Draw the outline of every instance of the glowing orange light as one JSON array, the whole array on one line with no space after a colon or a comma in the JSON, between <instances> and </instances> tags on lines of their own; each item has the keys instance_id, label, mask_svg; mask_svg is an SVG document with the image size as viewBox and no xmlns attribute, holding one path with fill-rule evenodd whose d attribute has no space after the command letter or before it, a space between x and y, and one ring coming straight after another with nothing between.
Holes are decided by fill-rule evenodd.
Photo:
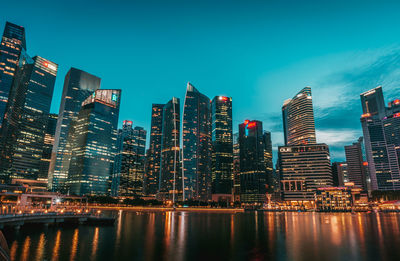
<instances>
[{"instance_id":1,"label":"glowing orange light","mask_svg":"<svg viewBox=\"0 0 400 261\"><path fill-rule=\"evenodd\" d=\"M250 122L249 124L248 122L247 128L252 128L256 126L256 122Z\"/></svg>"},{"instance_id":2,"label":"glowing orange light","mask_svg":"<svg viewBox=\"0 0 400 261\"><path fill-rule=\"evenodd\" d=\"M363 162L364 167L365 166L368 166L368 162Z\"/></svg>"},{"instance_id":3,"label":"glowing orange light","mask_svg":"<svg viewBox=\"0 0 400 261\"><path fill-rule=\"evenodd\" d=\"M361 117L362 118L369 117L372 115L369 113L364 113L366 114L362 114Z\"/></svg>"},{"instance_id":4,"label":"glowing orange light","mask_svg":"<svg viewBox=\"0 0 400 261\"><path fill-rule=\"evenodd\" d=\"M245 120L244 123L246 126L250 121L249 120Z\"/></svg>"},{"instance_id":5,"label":"glowing orange light","mask_svg":"<svg viewBox=\"0 0 400 261\"><path fill-rule=\"evenodd\" d=\"M43 64L43 66L48 67L49 63L46 61L44 61Z\"/></svg>"}]
</instances>

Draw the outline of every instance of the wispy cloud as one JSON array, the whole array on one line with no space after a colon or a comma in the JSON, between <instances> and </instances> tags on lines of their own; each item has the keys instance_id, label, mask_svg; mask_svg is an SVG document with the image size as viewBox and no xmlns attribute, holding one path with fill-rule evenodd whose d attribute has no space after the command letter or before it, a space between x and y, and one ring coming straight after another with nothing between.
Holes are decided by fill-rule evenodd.
<instances>
[{"instance_id":1,"label":"wispy cloud","mask_svg":"<svg viewBox=\"0 0 400 261\"><path fill-rule=\"evenodd\" d=\"M323 77L312 86L315 118L317 133L317 141L325 143L329 145L333 160L342 160L345 158L344 153L344 146L356 141L362 134L360 119L362 112L359 94L382 84L385 97L387 102L395 98L400 97L400 47L389 47L378 50L350 54L345 58L349 64L343 69L335 71ZM282 121L282 116L280 111L275 113L267 113L259 116L264 122L265 128L272 132L275 151L278 146L283 144Z\"/></svg>"}]
</instances>

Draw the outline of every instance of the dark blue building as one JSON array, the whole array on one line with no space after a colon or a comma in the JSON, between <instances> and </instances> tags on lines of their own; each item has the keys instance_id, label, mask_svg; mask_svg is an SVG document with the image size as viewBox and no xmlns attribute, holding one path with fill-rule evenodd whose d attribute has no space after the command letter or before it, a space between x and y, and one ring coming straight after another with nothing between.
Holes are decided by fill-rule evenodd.
<instances>
[{"instance_id":1,"label":"dark blue building","mask_svg":"<svg viewBox=\"0 0 400 261\"><path fill-rule=\"evenodd\" d=\"M7 21L5 27L3 34L0 47L0 127L1 127L6 110L7 105L11 89L13 85L14 79L20 64L20 59L23 60L23 56L25 55L26 51L25 30L24 27L13 24Z\"/></svg>"},{"instance_id":2,"label":"dark blue building","mask_svg":"<svg viewBox=\"0 0 400 261\"><path fill-rule=\"evenodd\" d=\"M188 82L183 113L183 130L182 134L183 138L183 165L184 191L184 200L191 199L203 201L211 200L211 108L210 99L206 96L202 94L192 85Z\"/></svg>"},{"instance_id":3,"label":"dark blue building","mask_svg":"<svg viewBox=\"0 0 400 261\"><path fill-rule=\"evenodd\" d=\"M146 157L145 169L144 188L144 194L150 196L154 196L158 193L159 187L160 168L161 160L162 134L163 112L165 104L153 104L152 107L151 123L150 142Z\"/></svg>"},{"instance_id":4,"label":"dark blue building","mask_svg":"<svg viewBox=\"0 0 400 261\"><path fill-rule=\"evenodd\" d=\"M70 154L70 150L66 148L71 122L76 119L81 108L82 102L86 100L95 91L99 89L101 80L100 78L83 71L72 67L68 72L65 77L57 124L53 149L49 170L49 178L48 185L51 190L55 191L59 191L63 189L64 182L67 180L69 161L64 159L65 154L69 158Z\"/></svg>"},{"instance_id":5,"label":"dark blue building","mask_svg":"<svg viewBox=\"0 0 400 261\"><path fill-rule=\"evenodd\" d=\"M159 183L160 186L157 198L161 200L170 200L174 201L183 199L182 194L182 176L180 170L180 104L180 100L174 97L167 103L166 103L163 109L162 137L160 174Z\"/></svg>"},{"instance_id":6,"label":"dark blue building","mask_svg":"<svg viewBox=\"0 0 400 261\"><path fill-rule=\"evenodd\" d=\"M71 129L68 138L67 146L71 151L71 155L69 160L67 187L70 193L76 195L103 195L110 194L113 166L117 149L117 132L121 90L98 90L82 103L82 107L77 117L71 124Z\"/></svg>"},{"instance_id":7,"label":"dark blue building","mask_svg":"<svg viewBox=\"0 0 400 261\"><path fill-rule=\"evenodd\" d=\"M233 145L232 122L232 98L223 96L216 96L212 101L211 107L212 113L211 125L212 131L212 185L212 194L221 194L225 195L232 194L233 182Z\"/></svg>"},{"instance_id":8,"label":"dark blue building","mask_svg":"<svg viewBox=\"0 0 400 261\"><path fill-rule=\"evenodd\" d=\"M37 179L40 171L41 162L44 146L44 140L54 88L58 65L39 56L35 56L32 60L29 60L18 70L17 75L10 93L4 122L2 129L2 148L1 152L2 158L0 165L2 170L3 177L16 178Z\"/></svg>"}]
</instances>

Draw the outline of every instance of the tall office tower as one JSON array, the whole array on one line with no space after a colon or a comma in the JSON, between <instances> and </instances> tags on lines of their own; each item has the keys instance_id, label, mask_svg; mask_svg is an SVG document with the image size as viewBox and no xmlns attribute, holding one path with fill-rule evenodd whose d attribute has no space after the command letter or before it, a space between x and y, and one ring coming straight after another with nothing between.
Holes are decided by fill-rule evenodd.
<instances>
[{"instance_id":1,"label":"tall office tower","mask_svg":"<svg viewBox=\"0 0 400 261\"><path fill-rule=\"evenodd\" d=\"M291 99L285 101L282 108L283 122L285 145L287 146L296 145L315 144L316 142L315 128L313 108L312 102L311 89L310 87L305 87Z\"/></svg>"},{"instance_id":2,"label":"tall office tower","mask_svg":"<svg viewBox=\"0 0 400 261\"><path fill-rule=\"evenodd\" d=\"M39 180L47 181L48 179L48 173L52 150L53 149L55 132L57 124L58 115L56 114L52 114L52 113L48 115L48 120L44 138L44 145L43 150L40 167L40 171L38 177Z\"/></svg>"},{"instance_id":3,"label":"tall office tower","mask_svg":"<svg viewBox=\"0 0 400 261\"><path fill-rule=\"evenodd\" d=\"M399 149L400 144L398 136L400 135L399 123L400 119L399 108L400 101L394 101L389 104L390 108L386 108L383 97L382 88L381 86L360 94L363 111L361 118L361 123L363 131L365 146L366 157L368 162L368 170L371 181L371 190L400 190Z\"/></svg>"},{"instance_id":4,"label":"tall office tower","mask_svg":"<svg viewBox=\"0 0 400 261\"><path fill-rule=\"evenodd\" d=\"M194 200L206 201L211 200L211 110L210 99L206 96L202 94L192 85L188 82L187 86L183 114L182 134L183 144L183 163L182 167L184 183L184 189L183 200L193 199Z\"/></svg>"},{"instance_id":5,"label":"tall office tower","mask_svg":"<svg viewBox=\"0 0 400 261\"><path fill-rule=\"evenodd\" d=\"M64 161L64 155L70 156L70 150L66 148L67 140L71 123L77 117L83 102L99 88L101 79L95 76L81 70L75 68L71 68L65 77L63 90L58 117L55 138L48 176L49 181L48 182L49 189L56 191L62 190L63 184L67 180L68 161Z\"/></svg>"},{"instance_id":6,"label":"tall office tower","mask_svg":"<svg viewBox=\"0 0 400 261\"><path fill-rule=\"evenodd\" d=\"M286 146L280 146L278 150L279 173L280 175L282 196L284 200L307 201L313 200L315 191L319 187L329 186L333 185L329 151L329 147L325 144L316 144L315 128L314 121L311 91L311 87L305 87L291 99L284 102L282 109L283 125Z\"/></svg>"},{"instance_id":7,"label":"tall office tower","mask_svg":"<svg viewBox=\"0 0 400 261\"><path fill-rule=\"evenodd\" d=\"M25 33L25 29L23 27L13 24L7 21L4 30L0 47L0 128L1 128L6 111L7 104L17 69L20 64L20 59L26 51Z\"/></svg>"},{"instance_id":8,"label":"tall office tower","mask_svg":"<svg viewBox=\"0 0 400 261\"><path fill-rule=\"evenodd\" d=\"M154 196L156 195L159 189L160 166L161 162L162 133L163 111L165 104L152 104L151 124L150 143L146 158L146 165L144 183L144 191L145 195Z\"/></svg>"},{"instance_id":9,"label":"tall office tower","mask_svg":"<svg viewBox=\"0 0 400 261\"><path fill-rule=\"evenodd\" d=\"M336 186L344 186L345 183L349 182L347 167L347 163L345 162L333 162L331 167L332 169L333 185Z\"/></svg>"},{"instance_id":10,"label":"tall office tower","mask_svg":"<svg viewBox=\"0 0 400 261\"><path fill-rule=\"evenodd\" d=\"M332 186L333 182L330 162L329 147L325 144L308 144L310 145L284 146L280 146L278 150L280 169L280 175L283 192L283 199L293 201L310 201L314 200L314 194L317 188L321 187Z\"/></svg>"},{"instance_id":11,"label":"tall office tower","mask_svg":"<svg viewBox=\"0 0 400 261\"><path fill-rule=\"evenodd\" d=\"M145 158L146 136L146 131L141 127L136 127L132 128L132 121L123 121L123 127L118 134L118 143L119 151L117 158L119 170L117 170L119 179L118 196L127 197L135 197L143 195L143 186L144 170Z\"/></svg>"},{"instance_id":12,"label":"tall office tower","mask_svg":"<svg viewBox=\"0 0 400 261\"><path fill-rule=\"evenodd\" d=\"M362 138L357 141L351 145L345 146L345 151L347 167L348 175L349 182L353 182L353 183L364 191L367 191L367 171L364 158L363 160L362 143Z\"/></svg>"},{"instance_id":13,"label":"tall office tower","mask_svg":"<svg viewBox=\"0 0 400 261\"><path fill-rule=\"evenodd\" d=\"M266 171L267 181L267 191L271 193L274 191L275 187L275 183L273 169L272 148L271 133L267 131L264 131L263 135L264 153L264 162Z\"/></svg>"},{"instance_id":14,"label":"tall office tower","mask_svg":"<svg viewBox=\"0 0 400 261\"><path fill-rule=\"evenodd\" d=\"M121 90L117 90L105 89L96 91L83 102L77 117L71 123L71 128L68 135L67 148L71 149L71 156L65 156L69 163L68 170L68 178L66 183L69 193L76 195L107 195L110 191L110 184L113 170L113 166L117 149L117 132Z\"/></svg>"},{"instance_id":15,"label":"tall office tower","mask_svg":"<svg viewBox=\"0 0 400 261\"><path fill-rule=\"evenodd\" d=\"M265 160L264 155L265 147L265 139L263 131L262 122L258 121L251 121L247 120L239 126L240 171L240 198L242 203L262 203L266 201L267 183L267 177Z\"/></svg>"},{"instance_id":16,"label":"tall office tower","mask_svg":"<svg viewBox=\"0 0 400 261\"><path fill-rule=\"evenodd\" d=\"M233 189L234 201L240 201L240 157L239 138L239 133L235 133L234 135L233 133Z\"/></svg>"},{"instance_id":17,"label":"tall office tower","mask_svg":"<svg viewBox=\"0 0 400 261\"><path fill-rule=\"evenodd\" d=\"M58 66L54 63L36 55L32 60L27 62L19 71L9 95L8 103L2 129L2 157L0 165L2 170L2 174L7 178L14 178L37 179L40 171L41 159L43 154L45 133L48 122L50 108Z\"/></svg>"},{"instance_id":18,"label":"tall office tower","mask_svg":"<svg viewBox=\"0 0 400 261\"><path fill-rule=\"evenodd\" d=\"M361 102L362 106L363 114L364 117L372 117L375 119L381 119L385 117L386 115L386 111L383 94L382 88L383 87L379 86L375 88L361 94L360 95Z\"/></svg>"},{"instance_id":19,"label":"tall office tower","mask_svg":"<svg viewBox=\"0 0 400 261\"><path fill-rule=\"evenodd\" d=\"M162 136L161 159L159 182L160 186L157 198L161 200L170 200L174 201L183 199L182 192L182 176L180 170L180 100L174 97L163 107Z\"/></svg>"},{"instance_id":20,"label":"tall office tower","mask_svg":"<svg viewBox=\"0 0 400 261\"><path fill-rule=\"evenodd\" d=\"M212 174L212 186L213 200L220 197L218 195L231 195L233 186L233 154L232 119L232 98L223 96L215 96L212 101L211 108L212 106Z\"/></svg>"}]
</instances>

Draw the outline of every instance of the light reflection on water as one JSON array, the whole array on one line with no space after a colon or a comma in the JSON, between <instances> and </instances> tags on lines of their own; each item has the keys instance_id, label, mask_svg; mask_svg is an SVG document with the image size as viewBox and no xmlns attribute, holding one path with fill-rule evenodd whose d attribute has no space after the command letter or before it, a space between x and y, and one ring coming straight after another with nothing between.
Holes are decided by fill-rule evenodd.
<instances>
[{"instance_id":1,"label":"light reflection on water","mask_svg":"<svg viewBox=\"0 0 400 261\"><path fill-rule=\"evenodd\" d=\"M5 235L9 243L11 260L177 260L288 260L400 260L400 214L302 213L270 213L254 212L233 214L229 213L160 212L139 212L119 211L115 226L105 226L101 227L89 226L22 227L19 231L5 231Z\"/></svg>"}]
</instances>

